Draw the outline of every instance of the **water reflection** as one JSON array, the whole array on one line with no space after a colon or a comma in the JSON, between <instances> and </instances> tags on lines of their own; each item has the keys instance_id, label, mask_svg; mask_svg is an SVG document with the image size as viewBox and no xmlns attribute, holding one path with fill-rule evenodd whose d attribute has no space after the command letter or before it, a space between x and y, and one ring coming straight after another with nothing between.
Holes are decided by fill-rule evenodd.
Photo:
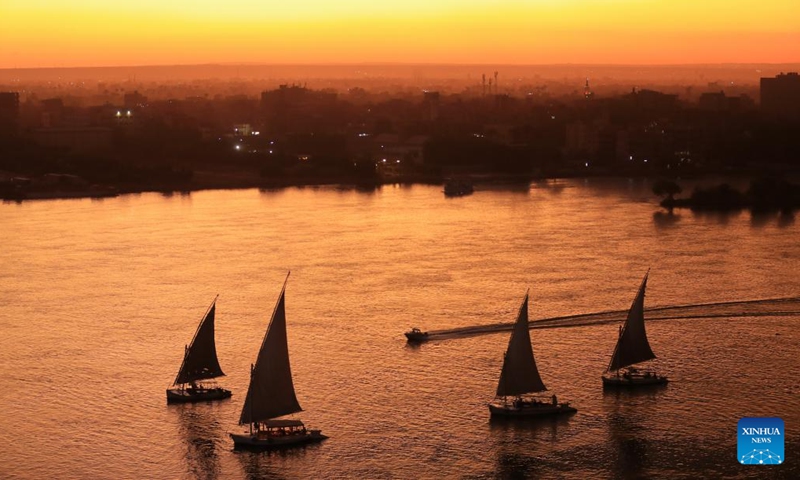
<instances>
[{"instance_id":1,"label":"water reflection","mask_svg":"<svg viewBox=\"0 0 800 480\"><path fill-rule=\"evenodd\" d=\"M738 218L742 212L741 210L721 211L708 211L692 210L692 214L695 218L702 219L712 220L721 225L728 225L732 219Z\"/></svg>"},{"instance_id":2,"label":"water reflection","mask_svg":"<svg viewBox=\"0 0 800 480\"><path fill-rule=\"evenodd\" d=\"M763 227L771 223L777 219L778 213L777 211L768 212L764 212L752 211L750 218L750 223L752 227L759 228Z\"/></svg>"},{"instance_id":3,"label":"water reflection","mask_svg":"<svg viewBox=\"0 0 800 480\"><path fill-rule=\"evenodd\" d=\"M347 189L350 190L354 190L359 193L368 194L374 194L378 192L382 189L382 185L373 183L366 183L362 184L357 184ZM400 187L402 188L405 186L401 183Z\"/></svg>"},{"instance_id":4,"label":"water reflection","mask_svg":"<svg viewBox=\"0 0 800 480\"><path fill-rule=\"evenodd\" d=\"M245 479L252 480L281 480L287 477L276 472L274 469L272 456L279 454L281 452L237 452L237 457L242 467Z\"/></svg>"},{"instance_id":5,"label":"water reflection","mask_svg":"<svg viewBox=\"0 0 800 480\"><path fill-rule=\"evenodd\" d=\"M793 225L795 221L794 212L790 211L771 211L767 212L751 212L751 226L753 227L760 228L772 223L776 223L778 227L785 228Z\"/></svg>"},{"instance_id":6,"label":"water reflection","mask_svg":"<svg viewBox=\"0 0 800 480\"><path fill-rule=\"evenodd\" d=\"M258 189L260 194L264 196L271 196L276 195L282 193L285 189L285 187L273 186L275 187L261 187Z\"/></svg>"},{"instance_id":7,"label":"water reflection","mask_svg":"<svg viewBox=\"0 0 800 480\"><path fill-rule=\"evenodd\" d=\"M180 419L180 433L186 445L185 456L188 473L193 478L212 480L219 478L220 474L219 460L217 450L217 443L223 441L223 432L216 418L215 410L206 408L207 405L184 404L175 406Z\"/></svg>"},{"instance_id":8,"label":"water reflection","mask_svg":"<svg viewBox=\"0 0 800 480\"><path fill-rule=\"evenodd\" d=\"M188 190L167 190L158 192L162 198L167 199L171 199L174 197L178 197L184 201L191 201L192 191Z\"/></svg>"},{"instance_id":9,"label":"water reflection","mask_svg":"<svg viewBox=\"0 0 800 480\"><path fill-rule=\"evenodd\" d=\"M551 471L563 471L563 459L553 458L547 454L550 449L545 446L558 443L561 439L559 432L566 431L573 414L546 417L514 418L490 417L490 431L497 444L497 448L495 474L496 478L539 478Z\"/></svg>"},{"instance_id":10,"label":"water reflection","mask_svg":"<svg viewBox=\"0 0 800 480\"><path fill-rule=\"evenodd\" d=\"M633 417L626 415L624 409L620 411L614 412L608 417L609 437L612 452L616 452L616 458L613 471L618 472L625 472L628 478L646 478L648 454L650 447L650 441L647 437L643 428Z\"/></svg>"},{"instance_id":11,"label":"water reflection","mask_svg":"<svg viewBox=\"0 0 800 480\"><path fill-rule=\"evenodd\" d=\"M302 461L309 449L313 450L319 448L320 444L309 444L283 449L268 451L235 450L234 452L241 466L247 480L274 480L287 478L285 475L276 470L285 463L295 464Z\"/></svg>"},{"instance_id":12,"label":"water reflection","mask_svg":"<svg viewBox=\"0 0 800 480\"><path fill-rule=\"evenodd\" d=\"M530 454L506 452L500 452L498 455L495 476L496 478L509 479L516 479L539 478L543 477L547 472L555 470L549 463L546 458L538 457Z\"/></svg>"},{"instance_id":13,"label":"water reflection","mask_svg":"<svg viewBox=\"0 0 800 480\"><path fill-rule=\"evenodd\" d=\"M637 400L646 399L655 400L661 396L664 391L671 385L667 384L660 384L643 386L638 388L603 388L603 398L606 408L609 409L619 405L620 402L625 403L633 400L637 403L642 403Z\"/></svg>"},{"instance_id":14,"label":"water reflection","mask_svg":"<svg viewBox=\"0 0 800 480\"><path fill-rule=\"evenodd\" d=\"M502 192L514 194L527 195L530 193L531 188L531 184L527 182L501 182L495 183L481 184L476 187L476 191L481 191Z\"/></svg>"},{"instance_id":15,"label":"water reflection","mask_svg":"<svg viewBox=\"0 0 800 480\"><path fill-rule=\"evenodd\" d=\"M607 414L608 434L612 455L616 454L613 472L625 472L627 478L646 478L650 460L658 457L652 438L644 424L642 416L646 416L655 410L657 403L667 385L656 385L635 389L603 389L603 404Z\"/></svg>"},{"instance_id":16,"label":"water reflection","mask_svg":"<svg viewBox=\"0 0 800 480\"><path fill-rule=\"evenodd\" d=\"M795 221L795 216L793 211L783 211L778 217L778 227L785 228L794 225Z\"/></svg>"},{"instance_id":17,"label":"water reflection","mask_svg":"<svg viewBox=\"0 0 800 480\"><path fill-rule=\"evenodd\" d=\"M529 189L541 189L546 190L554 194L561 194L566 186L564 182L557 179L543 179L541 180L535 180L530 184Z\"/></svg>"},{"instance_id":18,"label":"water reflection","mask_svg":"<svg viewBox=\"0 0 800 480\"><path fill-rule=\"evenodd\" d=\"M665 228L674 227L681 220L681 216L676 214L671 210L666 212L662 211L657 211L653 213L653 221L656 226L660 228Z\"/></svg>"},{"instance_id":19,"label":"water reflection","mask_svg":"<svg viewBox=\"0 0 800 480\"><path fill-rule=\"evenodd\" d=\"M494 416L490 417L490 429L495 436L502 434L505 439L515 442L521 439L529 440L534 439L539 440L546 439L554 442L558 440L558 435L559 429L565 428L576 413L572 413L554 416L549 416L521 418L507 418Z\"/></svg>"}]
</instances>

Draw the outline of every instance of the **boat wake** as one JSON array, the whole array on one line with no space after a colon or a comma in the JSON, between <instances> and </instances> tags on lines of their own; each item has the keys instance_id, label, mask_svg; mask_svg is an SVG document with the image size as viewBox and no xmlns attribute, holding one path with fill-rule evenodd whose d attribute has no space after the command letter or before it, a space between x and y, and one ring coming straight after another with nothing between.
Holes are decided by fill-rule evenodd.
<instances>
[{"instance_id":1,"label":"boat wake","mask_svg":"<svg viewBox=\"0 0 800 480\"><path fill-rule=\"evenodd\" d=\"M653 307L645 310L647 321L726 318L800 316L800 297L781 298L735 301L686 305ZM625 322L628 310L616 310L546 318L529 322L529 329L560 328L578 327ZM462 327L428 331L425 341L455 339L487 334L512 331L514 322Z\"/></svg>"}]
</instances>

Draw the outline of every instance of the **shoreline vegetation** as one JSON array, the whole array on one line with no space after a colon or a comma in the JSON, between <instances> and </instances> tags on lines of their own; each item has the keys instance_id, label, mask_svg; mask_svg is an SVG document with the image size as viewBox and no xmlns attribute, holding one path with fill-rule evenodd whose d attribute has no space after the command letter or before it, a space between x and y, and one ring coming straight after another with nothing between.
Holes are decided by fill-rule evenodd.
<instances>
[{"instance_id":1,"label":"shoreline vegetation","mask_svg":"<svg viewBox=\"0 0 800 480\"><path fill-rule=\"evenodd\" d=\"M693 211L708 211L725 212L747 210L759 213L774 212L778 211L788 213L800 208L800 186L781 178L764 177L751 180L749 187L743 192L726 183L708 187L696 187L688 197L674 198L683 190L676 182L668 180L658 180L653 187L653 192L657 195L666 197L659 203L662 207L670 211L676 208L687 208Z\"/></svg>"}]
</instances>

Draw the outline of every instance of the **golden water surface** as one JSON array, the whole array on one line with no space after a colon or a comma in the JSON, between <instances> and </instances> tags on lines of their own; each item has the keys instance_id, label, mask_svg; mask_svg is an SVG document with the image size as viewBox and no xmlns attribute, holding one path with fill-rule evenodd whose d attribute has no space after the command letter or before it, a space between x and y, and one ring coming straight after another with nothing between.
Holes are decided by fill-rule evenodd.
<instances>
[{"instance_id":1,"label":"golden water surface","mask_svg":"<svg viewBox=\"0 0 800 480\"><path fill-rule=\"evenodd\" d=\"M0 394L0 478L597 478L800 477L800 336L797 316L687 319L650 322L647 329L658 367L673 380L667 387L638 393L603 393L600 379L616 341L617 324L532 330L532 344L545 385L580 410L575 416L545 422L490 422L486 405L495 390L509 333L442 340L411 349L401 334L412 326L439 329L512 321L527 288L531 290L531 319L629 307L644 272L651 267L646 307L797 296L800 289L798 226L790 215L662 213L646 182L623 180L576 180L537 184L521 189L480 189L472 196L449 199L435 186L386 187L366 192L331 187L277 190L208 191L169 196L152 193L101 200L64 200L0 204L0 361L4 379ZM305 411L295 416L330 436L324 443L279 454L233 452L228 432L242 429L236 424L253 362L287 270L291 270L286 297L289 348L297 396ZM218 381L235 394L226 402L167 407L164 391L172 381L199 319L217 293L217 353L226 376ZM742 416L780 416L786 421L786 464L774 467L745 467L736 463L736 422Z\"/></svg>"}]
</instances>

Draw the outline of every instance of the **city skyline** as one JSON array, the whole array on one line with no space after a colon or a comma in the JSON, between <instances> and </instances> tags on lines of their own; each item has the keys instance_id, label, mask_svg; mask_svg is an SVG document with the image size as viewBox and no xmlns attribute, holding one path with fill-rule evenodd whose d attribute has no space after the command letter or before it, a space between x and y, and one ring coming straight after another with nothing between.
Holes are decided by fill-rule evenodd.
<instances>
[{"instance_id":1,"label":"city skyline","mask_svg":"<svg viewBox=\"0 0 800 480\"><path fill-rule=\"evenodd\" d=\"M16 68L227 63L336 64L358 63L511 64L644 64L787 63L800 61L800 27L795 20L800 9L792 0L723 2L714 0L700 3L685 1L582 0L517 2L447 1L433 3L414 0L376 4L359 0L335 3L307 0L285 5L276 2L228 1L223 8L211 1L189 2L122 1L113 3L85 0L64 4L50 0L33 0L26 3L0 6L0 15L6 19L0 40L9 47L0 52L0 68Z\"/></svg>"}]
</instances>

